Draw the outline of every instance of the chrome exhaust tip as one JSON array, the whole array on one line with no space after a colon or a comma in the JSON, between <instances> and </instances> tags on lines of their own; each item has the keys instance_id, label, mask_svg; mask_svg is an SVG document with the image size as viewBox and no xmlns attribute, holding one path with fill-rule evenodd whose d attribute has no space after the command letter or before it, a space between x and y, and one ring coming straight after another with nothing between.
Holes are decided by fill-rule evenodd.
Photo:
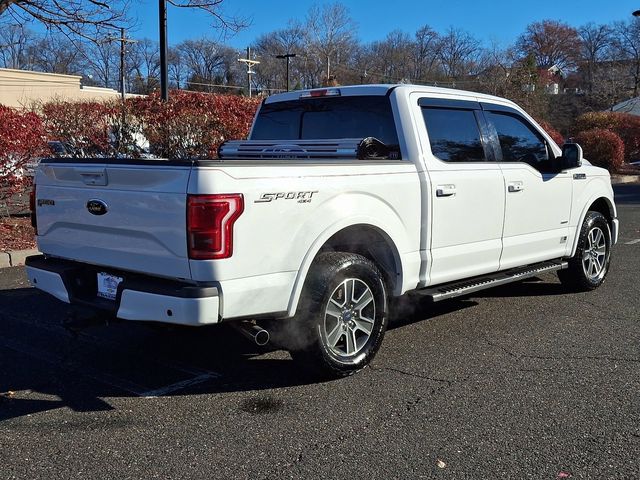
<instances>
[{"instance_id":1,"label":"chrome exhaust tip","mask_svg":"<svg viewBox=\"0 0 640 480\"><path fill-rule=\"evenodd\" d=\"M234 328L247 338L252 341L259 346L264 346L268 344L270 340L270 333L266 330L258 325L247 321L240 322L235 322L230 325Z\"/></svg>"}]
</instances>

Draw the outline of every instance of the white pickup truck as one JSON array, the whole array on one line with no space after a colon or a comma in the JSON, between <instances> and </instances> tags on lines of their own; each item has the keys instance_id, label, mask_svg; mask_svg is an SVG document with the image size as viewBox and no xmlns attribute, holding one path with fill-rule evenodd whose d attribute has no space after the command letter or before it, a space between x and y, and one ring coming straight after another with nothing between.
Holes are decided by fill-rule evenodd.
<instances>
[{"instance_id":1,"label":"white pickup truck","mask_svg":"<svg viewBox=\"0 0 640 480\"><path fill-rule=\"evenodd\" d=\"M40 256L28 258L27 271L31 284L65 302L103 309L124 320L162 322L195 326L231 322L263 344L271 331L294 357L333 375L347 375L365 366L377 352L386 330L391 299L411 290L436 301L556 270L563 284L573 289L594 289L603 282L609 267L611 246L617 242L618 222L609 173L584 161L578 144L566 144L561 150L524 110L508 100L469 92L411 85L368 85L289 92L268 97L258 111L248 140L227 142L220 148L220 159L187 161L60 158L42 161L37 172L32 202Z\"/></svg>"}]
</instances>

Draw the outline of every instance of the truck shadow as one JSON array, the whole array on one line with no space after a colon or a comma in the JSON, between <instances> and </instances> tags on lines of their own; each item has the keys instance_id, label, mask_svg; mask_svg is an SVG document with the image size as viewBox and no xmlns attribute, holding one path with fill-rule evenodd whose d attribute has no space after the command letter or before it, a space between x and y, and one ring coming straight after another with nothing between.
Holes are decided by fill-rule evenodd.
<instances>
[{"instance_id":1,"label":"truck shadow","mask_svg":"<svg viewBox=\"0 0 640 480\"><path fill-rule=\"evenodd\" d=\"M70 331L62 326L69 310L67 306L31 288L0 290L0 421L65 407L77 412L112 410L108 397L144 397L146 393L171 396L233 392L256 391L324 382L296 366L286 352L262 350L225 325L197 329L156 327L138 323L119 322L115 325L94 325L78 331ZM420 321L428 320L477 305L472 299L459 299L433 304L414 296L405 296L399 301L388 328L394 329ZM556 285L547 283L529 284L497 288L488 292L486 296L554 295L558 293Z\"/></svg>"}]
</instances>

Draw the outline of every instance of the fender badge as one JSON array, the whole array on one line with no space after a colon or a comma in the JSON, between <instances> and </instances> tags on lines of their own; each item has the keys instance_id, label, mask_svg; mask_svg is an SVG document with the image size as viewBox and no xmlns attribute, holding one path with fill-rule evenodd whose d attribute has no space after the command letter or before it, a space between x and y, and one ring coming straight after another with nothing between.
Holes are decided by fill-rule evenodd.
<instances>
[{"instance_id":1,"label":"fender badge","mask_svg":"<svg viewBox=\"0 0 640 480\"><path fill-rule=\"evenodd\" d=\"M97 199L93 199L88 201L86 206L88 211L93 215L97 215L98 216L106 214L108 210L107 203Z\"/></svg>"}]
</instances>

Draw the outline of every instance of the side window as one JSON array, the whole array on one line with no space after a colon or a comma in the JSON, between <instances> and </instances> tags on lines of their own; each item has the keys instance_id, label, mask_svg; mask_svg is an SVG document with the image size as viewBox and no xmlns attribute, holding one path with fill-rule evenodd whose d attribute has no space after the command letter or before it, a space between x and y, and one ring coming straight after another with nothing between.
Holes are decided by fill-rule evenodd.
<instances>
[{"instance_id":1,"label":"side window","mask_svg":"<svg viewBox=\"0 0 640 480\"><path fill-rule=\"evenodd\" d=\"M486 161L484 150L481 140L478 124L473 110L422 107L422 111L429 137L432 153L441 160L448 162L481 162Z\"/></svg>"},{"instance_id":2,"label":"side window","mask_svg":"<svg viewBox=\"0 0 640 480\"><path fill-rule=\"evenodd\" d=\"M497 132L502 152L502 161L507 162L523 162L528 164L542 172L550 172L552 167L546 144L539 134L522 118L515 115L504 113L486 111L487 118L494 126Z\"/></svg>"}]
</instances>

